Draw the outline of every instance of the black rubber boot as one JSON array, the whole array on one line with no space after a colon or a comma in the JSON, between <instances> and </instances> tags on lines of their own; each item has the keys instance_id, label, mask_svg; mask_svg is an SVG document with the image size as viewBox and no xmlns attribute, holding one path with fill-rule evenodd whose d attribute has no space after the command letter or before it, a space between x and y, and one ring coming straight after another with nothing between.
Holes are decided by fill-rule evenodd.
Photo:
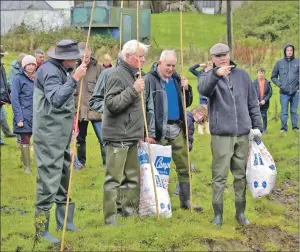
<instances>
[{"instance_id":1,"label":"black rubber boot","mask_svg":"<svg viewBox=\"0 0 300 252\"><path fill-rule=\"evenodd\" d=\"M246 205L246 201L237 201L235 202L236 212L236 220L242 225L249 225L250 223L247 218L246 218L244 214Z\"/></svg>"},{"instance_id":2,"label":"black rubber boot","mask_svg":"<svg viewBox=\"0 0 300 252\"><path fill-rule=\"evenodd\" d=\"M213 203L214 215L214 221L213 219L212 224L216 226L220 226L222 225L223 217L223 203Z\"/></svg>"},{"instance_id":3,"label":"black rubber boot","mask_svg":"<svg viewBox=\"0 0 300 252\"><path fill-rule=\"evenodd\" d=\"M77 156L80 162L84 167L86 163L86 142L77 142Z\"/></svg>"},{"instance_id":4,"label":"black rubber boot","mask_svg":"<svg viewBox=\"0 0 300 252\"><path fill-rule=\"evenodd\" d=\"M101 154L103 165L103 169L106 170L106 155L105 146L104 146L101 144L100 143Z\"/></svg>"},{"instance_id":5,"label":"black rubber boot","mask_svg":"<svg viewBox=\"0 0 300 252\"><path fill-rule=\"evenodd\" d=\"M190 201L190 185L189 183L179 182L179 194L180 204L180 208L185 209L189 209L191 208ZM204 209L200 206L197 206L193 205L193 210L197 211L198 212L202 212L203 210Z\"/></svg>"},{"instance_id":6,"label":"black rubber boot","mask_svg":"<svg viewBox=\"0 0 300 252\"><path fill-rule=\"evenodd\" d=\"M36 219L36 235L41 236L41 238L42 238L48 241L54 245L58 245L60 244L60 240L56 238L49 233L49 227L50 215L50 211L36 211L36 215L35 213ZM39 223L43 223L42 227L41 225L40 227Z\"/></svg>"},{"instance_id":7,"label":"black rubber boot","mask_svg":"<svg viewBox=\"0 0 300 252\"><path fill-rule=\"evenodd\" d=\"M57 225L56 229L59 230L59 229L63 229L65 213L66 211L66 204L56 204L56 221ZM66 226L66 230L69 231L78 231L79 229L73 225L74 212L75 208L75 204L72 202L69 204L68 213Z\"/></svg>"},{"instance_id":8,"label":"black rubber boot","mask_svg":"<svg viewBox=\"0 0 300 252\"><path fill-rule=\"evenodd\" d=\"M12 133L7 122L6 117L4 121L3 119L1 122L2 126L2 130L6 138L7 137L16 137L16 135Z\"/></svg>"}]
</instances>

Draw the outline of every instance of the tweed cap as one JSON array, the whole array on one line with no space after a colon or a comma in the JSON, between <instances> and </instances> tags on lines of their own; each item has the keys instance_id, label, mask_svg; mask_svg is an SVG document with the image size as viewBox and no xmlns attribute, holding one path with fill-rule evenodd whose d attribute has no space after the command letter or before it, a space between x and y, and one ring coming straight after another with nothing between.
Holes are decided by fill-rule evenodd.
<instances>
[{"instance_id":1,"label":"tweed cap","mask_svg":"<svg viewBox=\"0 0 300 252\"><path fill-rule=\"evenodd\" d=\"M225 54L229 52L230 52L230 47L229 49L228 45L222 43L218 43L216 44L210 48L210 55L214 55Z\"/></svg>"}]
</instances>

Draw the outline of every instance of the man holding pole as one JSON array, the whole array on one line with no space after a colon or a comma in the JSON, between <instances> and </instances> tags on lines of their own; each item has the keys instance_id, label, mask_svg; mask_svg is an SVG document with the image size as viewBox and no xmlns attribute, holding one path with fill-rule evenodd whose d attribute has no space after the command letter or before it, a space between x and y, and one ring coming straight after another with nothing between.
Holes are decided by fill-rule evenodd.
<instances>
[{"instance_id":1,"label":"man holding pole","mask_svg":"<svg viewBox=\"0 0 300 252\"><path fill-rule=\"evenodd\" d=\"M262 128L261 116L255 89L247 72L241 68L237 68L235 63L230 60L230 48L224 44L219 43L211 47L210 51L213 67L198 85L199 92L209 98L209 117L211 137L212 163L212 185L213 193L212 200L214 212L214 217L213 224L217 226L221 226L223 217L223 194L230 169L234 177L234 181L236 216L237 221L243 225L248 225L249 223L244 214L246 203L246 168L249 144L249 139L258 138L261 136Z\"/></svg>"},{"instance_id":2,"label":"man holding pole","mask_svg":"<svg viewBox=\"0 0 300 252\"><path fill-rule=\"evenodd\" d=\"M107 168L105 176L104 185L103 208L105 225L118 225L116 220L118 195L121 197L122 212L123 216L129 216L134 214L139 205L140 187L140 169L138 161L138 152L137 148L139 140L143 140L144 136L144 126L140 94L144 89L144 80L137 77L139 69L138 60L139 56L141 68L145 62L145 55L148 50L148 46L131 39L123 47L122 52L124 60L119 58L119 65L113 69L108 78L105 89L104 108L103 113L102 134L104 143L106 150L106 164ZM137 53L137 43L139 43L139 53Z\"/></svg>"},{"instance_id":3,"label":"man holding pole","mask_svg":"<svg viewBox=\"0 0 300 252\"><path fill-rule=\"evenodd\" d=\"M189 107L192 103L192 88L188 84L188 80L184 77L180 77L175 71L175 69L177 62L176 52L172 50L164 50L161 54L159 61L153 64L152 68L145 78L145 99L147 115L147 121L149 133L149 143L159 143L163 145L172 145L172 158L176 166L179 184L179 189L180 207L183 209L191 209L190 198L190 189L188 156L185 138L186 138L185 133L184 113L185 113L182 88L184 88L186 95L186 103ZM203 211L202 207L198 206L193 206L193 209L197 211Z\"/></svg>"},{"instance_id":4,"label":"man holding pole","mask_svg":"<svg viewBox=\"0 0 300 252\"><path fill-rule=\"evenodd\" d=\"M56 46L48 50L49 60L39 67L34 80L33 125L33 143L36 163L37 165L37 182L36 189L37 193L35 206L36 224L38 224L40 218L46 218L43 228L36 226L36 234L41 233L42 238L54 244L58 244L60 241L49 233L50 210L54 202L56 203L56 217L57 229L62 229L65 215L68 190L71 158L68 151L71 139L74 114L74 93L78 81L86 75L86 64L83 63L71 74L76 65L77 60L83 56L83 51L79 50L77 42L72 40L66 39L57 43ZM66 228L69 232L78 230L73 224L75 205L70 199Z\"/></svg>"}]
</instances>

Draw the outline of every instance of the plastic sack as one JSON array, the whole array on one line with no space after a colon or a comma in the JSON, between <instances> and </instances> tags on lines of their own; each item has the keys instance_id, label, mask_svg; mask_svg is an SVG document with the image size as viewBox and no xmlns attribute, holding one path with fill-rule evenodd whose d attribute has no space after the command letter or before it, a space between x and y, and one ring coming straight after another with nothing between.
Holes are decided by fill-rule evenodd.
<instances>
[{"instance_id":1,"label":"plastic sack","mask_svg":"<svg viewBox=\"0 0 300 252\"><path fill-rule=\"evenodd\" d=\"M172 218L172 212L170 199L168 191L168 186L170 170L171 156L171 146L163 146L155 144L150 144L151 151L155 178L158 201L159 211L159 215L167 218ZM138 148L138 152L140 168L140 195L139 216L149 216L156 215L156 204L152 176L150 163L149 159L147 143L143 143L141 147Z\"/></svg>"},{"instance_id":2,"label":"plastic sack","mask_svg":"<svg viewBox=\"0 0 300 252\"><path fill-rule=\"evenodd\" d=\"M267 195L271 192L275 185L277 172L274 160L264 145L261 140L257 141L253 140L249 151L248 158L246 173L246 178L248 186L254 198L261 197Z\"/></svg>"}]
</instances>

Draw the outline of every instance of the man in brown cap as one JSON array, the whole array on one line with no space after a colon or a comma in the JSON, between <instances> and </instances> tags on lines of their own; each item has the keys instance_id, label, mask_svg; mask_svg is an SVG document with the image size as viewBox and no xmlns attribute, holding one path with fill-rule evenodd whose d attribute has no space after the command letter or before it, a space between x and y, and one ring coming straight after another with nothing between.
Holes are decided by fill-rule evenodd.
<instances>
[{"instance_id":1,"label":"man in brown cap","mask_svg":"<svg viewBox=\"0 0 300 252\"><path fill-rule=\"evenodd\" d=\"M208 72L206 76L198 85L198 91L209 98L209 117L211 137L212 163L212 183L213 195L212 200L214 212L214 217L213 224L217 226L222 226L223 208L223 194L230 169L234 177L233 185L235 192L236 220L243 225L248 225L249 223L244 214L246 203L246 199L245 195L246 189L246 168L249 140L260 137L262 130L261 116L255 89L247 72L241 68L237 68L236 64L230 60L230 48L224 44L219 43L210 48L211 59L213 63L213 69Z\"/></svg>"},{"instance_id":2,"label":"man in brown cap","mask_svg":"<svg viewBox=\"0 0 300 252\"><path fill-rule=\"evenodd\" d=\"M83 63L71 74L76 65L77 60L82 57L83 51L78 49L78 42L68 39L59 42L47 52L50 59L41 66L36 73L34 82L33 117L33 141L36 164L37 164L37 193L35 207L36 205L36 217L45 216L46 220L41 235L44 239L54 244L58 244L60 241L49 233L49 228L50 210L54 202L56 203L56 217L57 229L62 229L64 220L69 181L69 169L71 158L68 151L71 139L74 114L74 92L77 86L77 82L86 75L86 64ZM75 205L70 199L70 204L68 210L67 225L66 227L68 231L76 231L77 229L73 224L73 220ZM39 233L40 229L35 231Z\"/></svg>"}]
</instances>

